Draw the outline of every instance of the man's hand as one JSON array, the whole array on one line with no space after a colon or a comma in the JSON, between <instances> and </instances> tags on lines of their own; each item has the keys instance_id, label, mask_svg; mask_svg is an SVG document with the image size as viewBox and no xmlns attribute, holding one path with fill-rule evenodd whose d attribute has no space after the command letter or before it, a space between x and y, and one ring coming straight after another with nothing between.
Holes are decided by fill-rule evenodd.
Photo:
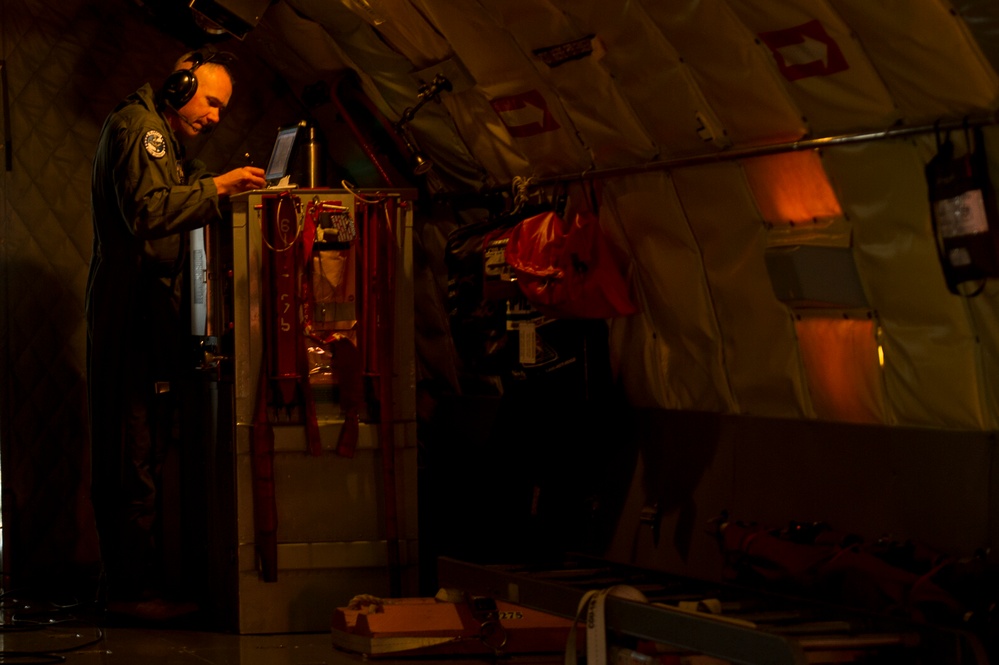
<instances>
[{"instance_id":1,"label":"man's hand","mask_svg":"<svg viewBox=\"0 0 999 665\"><path fill-rule=\"evenodd\" d=\"M213 178L217 188L219 196L226 196L254 189L262 189L267 185L263 176L265 171L261 168L252 166L244 166Z\"/></svg>"}]
</instances>

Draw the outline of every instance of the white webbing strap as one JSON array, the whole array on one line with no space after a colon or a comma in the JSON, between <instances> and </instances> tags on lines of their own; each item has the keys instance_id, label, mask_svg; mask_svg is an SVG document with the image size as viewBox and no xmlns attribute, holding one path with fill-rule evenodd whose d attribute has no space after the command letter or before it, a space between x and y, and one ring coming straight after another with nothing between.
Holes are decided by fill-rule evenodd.
<instances>
[{"instance_id":1,"label":"white webbing strap","mask_svg":"<svg viewBox=\"0 0 999 665\"><path fill-rule=\"evenodd\" d=\"M606 597L611 596L639 602L648 602L645 596L635 588L625 585L617 585L604 589L587 591L579 602L575 620L569 630L564 661L565 665L577 665L577 644L576 627L585 615L586 627L586 665L606 665L608 652L606 634L605 607Z\"/></svg>"}]
</instances>

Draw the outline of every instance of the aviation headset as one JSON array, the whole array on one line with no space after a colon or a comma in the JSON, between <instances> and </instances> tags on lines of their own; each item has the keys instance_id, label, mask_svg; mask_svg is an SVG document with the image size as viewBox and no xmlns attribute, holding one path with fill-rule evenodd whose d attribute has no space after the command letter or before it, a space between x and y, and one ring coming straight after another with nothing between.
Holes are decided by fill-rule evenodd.
<instances>
[{"instance_id":1,"label":"aviation headset","mask_svg":"<svg viewBox=\"0 0 999 665\"><path fill-rule=\"evenodd\" d=\"M235 56L229 53L211 50L206 54L201 51L194 51L183 60L194 64L189 68L176 70L168 76L160 90L159 98L164 104L177 111L194 97L198 87L198 81L195 73L198 68L207 63L214 63L222 65L228 71L228 64L234 60Z\"/></svg>"}]
</instances>

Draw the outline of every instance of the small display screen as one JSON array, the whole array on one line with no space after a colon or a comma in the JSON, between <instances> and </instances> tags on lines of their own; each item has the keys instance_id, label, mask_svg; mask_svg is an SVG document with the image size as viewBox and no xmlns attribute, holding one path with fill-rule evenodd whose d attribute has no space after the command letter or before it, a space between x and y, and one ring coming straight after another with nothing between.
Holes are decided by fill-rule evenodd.
<instances>
[{"instance_id":1,"label":"small display screen","mask_svg":"<svg viewBox=\"0 0 999 665\"><path fill-rule=\"evenodd\" d=\"M275 182L288 174L289 165L296 138L299 130L299 125L281 128L278 133L265 173L265 180L269 183Z\"/></svg>"}]
</instances>

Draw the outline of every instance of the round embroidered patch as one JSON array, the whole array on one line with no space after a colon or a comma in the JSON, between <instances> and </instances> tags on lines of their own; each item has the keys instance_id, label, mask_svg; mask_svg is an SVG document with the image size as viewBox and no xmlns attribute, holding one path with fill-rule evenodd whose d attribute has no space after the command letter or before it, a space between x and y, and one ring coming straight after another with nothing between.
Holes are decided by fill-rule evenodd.
<instances>
[{"instance_id":1,"label":"round embroidered patch","mask_svg":"<svg viewBox=\"0 0 999 665\"><path fill-rule=\"evenodd\" d=\"M166 156L166 142L162 134L155 130L149 130L144 137L143 142L145 148L149 155L158 159Z\"/></svg>"}]
</instances>

